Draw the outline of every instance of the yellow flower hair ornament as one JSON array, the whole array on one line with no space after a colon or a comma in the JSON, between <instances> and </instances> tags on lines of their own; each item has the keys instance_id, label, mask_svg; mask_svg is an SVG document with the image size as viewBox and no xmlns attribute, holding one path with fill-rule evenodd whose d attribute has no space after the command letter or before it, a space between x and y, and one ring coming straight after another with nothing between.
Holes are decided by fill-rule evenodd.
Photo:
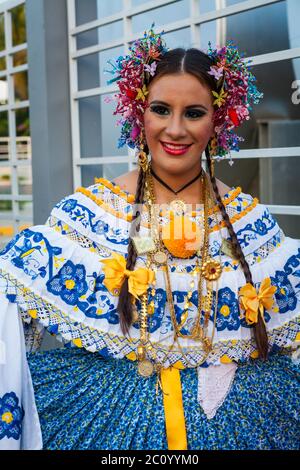
<instances>
[{"instance_id":1,"label":"yellow flower hair ornament","mask_svg":"<svg viewBox=\"0 0 300 470\"><path fill-rule=\"evenodd\" d=\"M247 283L246 285L239 289L239 293L240 305L245 311L245 317L247 324L251 325L258 322L258 314L260 314L265 324L264 313L264 308L269 309L271 308L274 302L273 294L277 291L277 287L271 285L271 278L266 278L261 282L258 294L255 288L251 283Z\"/></svg>"},{"instance_id":2,"label":"yellow flower hair ornament","mask_svg":"<svg viewBox=\"0 0 300 470\"><path fill-rule=\"evenodd\" d=\"M155 276L154 271L144 268L139 268L133 271L126 269L126 261L125 257L112 251L112 258L103 260L100 261L104 264L103 271L105 275L105 280L102 282L112 295L119 295L121 287L126 277L128 277L128 291L137 299L146 292L149 284L153 283Z\"/></svg>"}]
</instances>

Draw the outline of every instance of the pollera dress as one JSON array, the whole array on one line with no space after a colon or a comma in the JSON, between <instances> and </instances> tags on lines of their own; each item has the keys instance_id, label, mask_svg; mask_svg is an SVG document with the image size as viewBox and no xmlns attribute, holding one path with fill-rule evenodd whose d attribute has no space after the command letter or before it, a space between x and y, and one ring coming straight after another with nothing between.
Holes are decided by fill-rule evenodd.
<instances>
[{"instance_id":1,"label":"pollera dress","mask_svg":"<svg viewBox=\"0 0 300 470\"><path fill-rule=\"evenodd\" d=\"M136 351L140 338L139 322L133 323L126 338L121 332L117 310L118 296L110 293L105 286L102 260L112 258L113 251L126 258L134 196L102 177L93 186L78 189L55 205L45 224L28 228L16 235L0 253L1 336L0 363L0 449L156 449L300 449L300 376L299 355L300 323L300 246L298 241L286 236L266 207L239 187L232 187L222 199L250 267L256 287L267 277L277 287L272 308L264 312L269 342L269 356L267 361L259 360L252 331L241 313L237 292L246 282L241 266L223 247L222 241L230 238L217 206L211 210L209 217L209 255L222 262L223 271L213 292L212 308L208 331L212 332L215 313L216 320L213 348L206 358L199 342L185 338L180 339L181 347L166 353L173 341L173 331L163 272L158 268L154 297L151 287L147 293L149 302L154 301L154 312L149 318L148 329L157 360L163 364L164 380L159 384L156 373L144 378L137 372ZM196 258L181 259L170 256L169 267L176 318L180 321ZM182 334L189 333L197 314L197 285L191 296L187 322L182 327ZM38 350L46 330L62 341L62 348L45 351ZM149 234L148 212L142 213L141 236ZM138 256L135 268L145 267L146 255ZM190 216L201 225L201 209ZM160 224L168 222L162 214Z\"/></svg>"}]
</instances>

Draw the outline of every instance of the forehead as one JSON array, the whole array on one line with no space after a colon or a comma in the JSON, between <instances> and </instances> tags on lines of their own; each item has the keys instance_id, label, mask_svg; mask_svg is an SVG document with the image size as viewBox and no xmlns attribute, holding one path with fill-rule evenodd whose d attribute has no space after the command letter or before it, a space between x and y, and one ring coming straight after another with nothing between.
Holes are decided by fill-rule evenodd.
<instances>
[{"instance_id":1,"label":"forehead","mask_svg":"<svg viewBox=\"0 0 300 470\"><path fill-rule=\"evenodd\" d=\"M212 94L208 86L203 85L198 78L193 75L186 73L180 74L172 74L163 76L153 80L149 86L149 93L148 98L150 102L153 100L159 100L164 101L169 104L182 104L187 107L190 104L203 104L207 106L211 105L212 101Z\"/></svg>"}]
</instances>

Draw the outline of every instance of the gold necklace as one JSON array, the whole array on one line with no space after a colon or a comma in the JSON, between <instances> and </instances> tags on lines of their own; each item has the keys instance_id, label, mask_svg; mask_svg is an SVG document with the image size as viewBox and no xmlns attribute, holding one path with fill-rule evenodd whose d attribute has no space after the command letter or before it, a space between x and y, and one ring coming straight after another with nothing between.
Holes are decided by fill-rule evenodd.
<instances>
[{"instance_id":1,"label":"gold necklace","mask_svg":"<svg viewBox=\"0 0 300 470\"><path fill-rule=\"evenodd\" d=\"M150 227L154 232L154 236L156 249L153 257L153 249L147 252L149 266L153 261L159 264L164 264L166 275L166 287L172 322L174 330L174 340L172 344L168 349L163 362L165 363L176 342L182 355L190 367L197 367L204 362L211 351L216 323L218 286L216 290L216 300L213 330L211 338L206 337L206 329L208 324L212 301L212 284L211 280L217 280L221 272L217 275L214 273L213 277L209 280L209 285L208 294L205 299L205 311L204 328L200 327L200 322L202 310L202 299L203 275L206 271L206 280L207 278L207 263L213 264L214 270L216 265L221 266L221 263L208 259L208 221L207 212L208 190L205 191L205 222L204 227L206 236L202 251L202 260L206 260L202 265L202 269L198 266L200 274L198 286L198 315L193 329L191 335L184 335L181 333L177 323L167 262L167 254L161 247L160 232L156 225L157 218L155 212L155 195L148 177L146 180L146 187L148 194L147 202L150 218ZM155 369L158 374L158 384L159 382L159 371L164 364L154 364L146 357L146 348L148 351L148 355L152 360L156 361L156 354L155 349L150 340L150 335L147 329L147 301L148 295L144 294L141 299L142 306L140 316L141 343L138 347L137 354L139 362L138 369L139 373L146 377L151 376ZM201 340L206 354L203 358L195 364L191 364L182 349L178 339L180 337ZM161 256L155 257L156 254Z\"/></svg>"},{"instance_id":2,"label":"gold necklace","mask_svg":"<svg viewBox=\"0 0 300 470\"><path fill-rule=\"evenodd\" d=\"M208 193L206 181L204 179L204 240L202 248L202 266L205 269L200 269L200 278L198 284L198 315L193 329L191 334L182 334L180 331L183 325L178 326L174 309L171 307L171 317L174 324L175 332L176 335L183 338L205 341L205 345L207 346L208 342L207 338L203 336L203 330L200 325L202 309L203 276L207 279L208 292L205 311L210 311L212 300L212 290L209 282L218 278L221 273L221 265L208 257L208 236L209 232L208 219L208 205L209 193ZM155 234L158 235L159 255L162 248L161 235L157 225L158 216L155 213L153 218L153 210L151 211L151 227L154 222L155 228ZM148 175L148 182L147 189L149 193L149 201L152 201L151 210L155 205L155 197L152 178L149 172ZM170 287L171 285L166 253L164 251L164 260L163 264L165 265L166 284ZM205 318L205 325L206 327L210 316L206 315ZM170 295L168 301L171 306L173 303ZM155 255L153 260L156 260Z\"/></svg>"}]
</instances>

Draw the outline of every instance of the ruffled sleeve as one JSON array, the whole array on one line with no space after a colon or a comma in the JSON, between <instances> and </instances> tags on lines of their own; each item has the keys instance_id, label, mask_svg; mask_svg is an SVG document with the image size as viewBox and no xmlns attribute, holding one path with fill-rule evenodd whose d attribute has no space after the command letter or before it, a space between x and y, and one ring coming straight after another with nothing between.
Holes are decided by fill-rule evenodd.
<instances>
[{"instance_id":1,"label":"ruffled sleeve","mask_svg":"<svg viewBox=\"0 0 300 470\"><path fill-rule=\"evenodd\" d=\"M54 207L46 224L29 228L17 235L0 254L0 274L10 287L10 295L18 303L23 320L29 324L33 320L63 341L66 347L80 347L92 352L98 352L105 357L136 359L136 350L140 340L139 323L135 322L130 329L130 337L125 337L121 331L117 309L118 297L107 290L104 284L103 260L111 258L113 252L122 254L126 259L132 215L132 207L126 195L112 191L112 187L97 184L88 188L81 188L61 201ZM223 241L231 238L219 212L215 217L210 213L210 256L221 262L223 268L221 278L213 287L213 299L209 324L209 336L214 332L213 349L207 358L200 343L183 337L180 350L176 345L168 355L174 336L169 306L167 300L164 269L157 269L155 296L148 288L148 300L154 304L154 312L149 321L149 330L154 352L165 368L174 363L184 368L199 364L203 367L233 362L242 362L258 356L251 328L245 321L239 303L238 294L241 287L245 285L245 276L239 262L222 251ZM259 286L263 279L268 278L277 289L274 304L264 315L272 351L294 347L299 343L300 325L299 317L300 307L299 281L300 251L299 242L285 235L266 207L238 188L231 190L223 201L250 268L255 285ZM196 257L188 259L171 259L169 267L173 298L178 322L184 310L185 299L190 288L191 272L196 266ZM198 295L196 286L192 292L187 321L182 330L182 334L188 334L197 317ZM143 213L141 224L141 235L149 235L148 215ZM138 256L135 268L146 266L146 256ZM201 218L196 215L195 221L201 224ZM135 307L141 308L138 300Z\"/></svg>"},{"instance_id":2,"label":"ruffled sleeve","mask_svg":"<svg viewBox=\"0 0 300 470\"><path fill-rule=\"evenodd\" d=\"M36 407L33 387L30 373L26 357L26 350L21 317L20 317L16 303L10 302L3 290L3 284L0 280L0 450L38 450L42 448L42 438L39 420Z\"/></svg>"}]
</instances>

